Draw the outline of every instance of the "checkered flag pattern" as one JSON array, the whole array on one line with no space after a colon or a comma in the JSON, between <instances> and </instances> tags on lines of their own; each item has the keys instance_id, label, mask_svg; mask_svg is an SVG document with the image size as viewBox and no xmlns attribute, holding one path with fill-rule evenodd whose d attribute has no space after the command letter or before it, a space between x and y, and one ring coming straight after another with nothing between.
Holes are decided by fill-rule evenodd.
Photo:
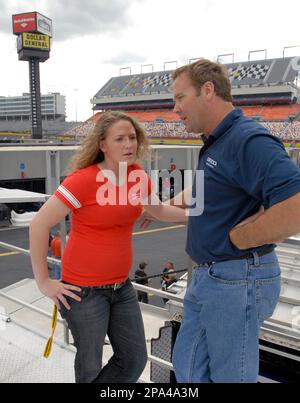
<instances>
[{"instance_id":1,"label":"checkered flag pattern","mask_svg":"<svg viewBox=\"0 0 300 403\"><path fill-rule=\"evenodd\" d=\"M229 69L229 77L233 80L238 80L240 81L246 78L250 78L254 79L259 80L263 79L266 75L270 67L269 65L253 64L249 66L237 66L239 67L233 69Z\"/></svg>"},{"instance_id":2,"label":"checkered flag pattern","mask_svg":"<svg viewBox=\"0 0 300 403\"><path fill-rule=\"evenodd\" d=\"M159 86L170 87L172 82L171 73L166 73L168 74L157 75L153 77L151 77L151 76L144 80L144 88L153 88L157 86Z\"/></svg>"}]
</instances>

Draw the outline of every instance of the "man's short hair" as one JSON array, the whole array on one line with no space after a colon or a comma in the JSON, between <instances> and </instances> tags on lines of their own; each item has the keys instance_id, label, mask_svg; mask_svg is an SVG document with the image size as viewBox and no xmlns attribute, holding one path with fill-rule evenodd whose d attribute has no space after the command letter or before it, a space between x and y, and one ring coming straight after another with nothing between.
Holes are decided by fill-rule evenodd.
<instances>
[{"instance_id":1,"label":"man's short hair","mask_svg":"<svg viewBox=\"0 0 300 403\"><path fill-rule=\"evenodd\" d=\"M174 71L172 75L173 81L179 76L184 73L186 73L195 89L200 92L201 88L205 83L209 81L213 83L215 89L216 95L225 101L230 102L234 102L231 93L231 84L228 73L226 67L218 63L213 62L207 59L201 59L193 63L180 67Z\"/></svg>"},{"instance_id":2,"label":"man's short hair","mask_svg":"<svg viewBox=\"0 0 300 403\"><path fill-rule=\"evenodd\" d=\"M142 269L144 269L147 265L147 263L145 262L140 262L139 264L139 268Z\"/></svg>"}]
</instances>

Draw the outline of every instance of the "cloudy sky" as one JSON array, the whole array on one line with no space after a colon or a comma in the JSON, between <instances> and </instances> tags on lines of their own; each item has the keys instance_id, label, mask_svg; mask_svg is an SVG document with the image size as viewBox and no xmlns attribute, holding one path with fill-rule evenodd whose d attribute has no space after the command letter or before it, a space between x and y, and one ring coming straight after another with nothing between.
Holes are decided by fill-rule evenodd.
<instances>
[{"instance_id":1,"label":"cloudy sky","mask_svg":"<svg viewBox=\"0 0 300 403\"><path fill-rule=\"evenodd\" d=\"M299 21L300 13L300 0L286 0L282 3L271 0L254 0L243 2L236 0L66 0L0 0L0 45L1 53L0 96L19 95L29 91L28 62L17 61L16 38L12 33L11 14L35 11L42 13L53 20L53 39L50 59L41 65L41 93L59 92L67 97L67 120L84 120L92 115L90 100L97 91L113 76L118 76L121 68L130 67L132 74L141 72L141 65L153 64L155 71L164 70L164 62L177 61L179 66L188 62L190 58L204 57L215 59L222 54L234 53L236 61L247 61L249 51L267 49L267 57L281 57L283 47L300 45ZM300 47L286 50L286 56L300 55ZM252 59L264 57L264 53L253 53ZM176 64L167 64L168 69L174 68ZM230 58L223 61L229 62Z\"/></svg>"}]
</instances>

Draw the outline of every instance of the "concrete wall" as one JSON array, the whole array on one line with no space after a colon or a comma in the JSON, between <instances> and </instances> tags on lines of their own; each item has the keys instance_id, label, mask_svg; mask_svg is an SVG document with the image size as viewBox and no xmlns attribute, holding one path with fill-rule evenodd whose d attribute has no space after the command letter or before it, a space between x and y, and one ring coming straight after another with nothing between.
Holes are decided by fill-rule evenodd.
<instances>
[{"instance_id":1,"label":"concrete wall","mask_svg":"<svg viewBox=\"0 0 300 403\"><path fill-rule=\"evenodd\" d=\"M13 180L22 178L22 171L24 172L24 176L26 179L33 178L33 179L40 178L46 178L47 174L46 161L46 151L5 151L5 149L0 149L0 180L5 180L9 179ZM59 151L61 159L60 166L60 170L63 176L65 172L68 160L73 153L72 151ZM22 164L26 166L22 170Z\"/></svg>"},{"instance_id":2,"label":"concrete wall","mask_svg":"<svg viewBox=\"0 0 300 403\"><path fill-rule=\"evenodd\" d=\"M47 175L47 159L46 154L49 153L54 157L54 153L59 153L60 176L65 176L68 163L75 151L72 147L49 147L34 149L34 147L22 147L22 152L20 147L0 147L0 180L17 179L21 179L21 171L24 171L25 178L45 178ZM199 148L194 146L188 147L176 147L176 148L160 146L153 146L152 151L151 160L147 161L143 161L143 166L147 169L170 169L170 164L176 164L176 169L185 169L191 164L192 168L196 165ZM21 170L22 163L26 166Z\"/></svg>"},{"instance_id":3,"label":"concrete wall","mask_svg":"<svg viewBox=\"0 0 300 403\"><path fill-rule=\"evenodd\" d=\"M25 178L45 178L47 175L47 152L50 157L54 165L55 154L59 154L59 159L60 177L66 176L66 171L69 160L74 154L77 148L76 146L54 146L22 147L0 147L0 180L17 179L21 179L21 171L24 171ZM151 150L151 158L142 162L142 164L146 170L153 169L170 169L172 164L176 164L176 169L180 170L189 168L194 169L197 164L199 151L200 147L196 146L166 146L154 145ZM289 149L288 152L295 163L300 166L300 149ZM25 166L22 170L22 162Z\"/></svg>"}]
</instances>

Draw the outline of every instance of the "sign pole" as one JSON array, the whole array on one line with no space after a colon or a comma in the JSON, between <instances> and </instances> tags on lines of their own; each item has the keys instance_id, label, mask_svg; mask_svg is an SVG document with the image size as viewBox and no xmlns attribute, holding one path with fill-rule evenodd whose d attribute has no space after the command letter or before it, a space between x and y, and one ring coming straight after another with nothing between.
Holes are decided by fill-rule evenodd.
<instances>
[{"instance_id":1,"label":"sign pole","mask_svg":"<svg viewBox=\"0 0 300 403\"><path fill-rule=\"evenodd\" d=\"M40 84L39 63L39 59L32 57L29 61L30 90L31 98L30 96L31 102L32 126L32 139L42 139L42 124L41 103Z\"/></svg>"},{"instance_id":2,"label":"sign pole","mask_svg":"<svg viewBox=\"0 0 300 403\"><path fill-rule=\"evenodd\" d=\"M52 20L45 16L37 12L32 12L13 15L12 17L13 33L18 36L17 43L18 60L29 61L30 98L32 126L32 139L42 139L43 135L42 130L42 117L41 104L40 81L40 76L39 63L44 62L49 58L50 48L50 39L52 36Z\"/></svg>"}]
</instances>

